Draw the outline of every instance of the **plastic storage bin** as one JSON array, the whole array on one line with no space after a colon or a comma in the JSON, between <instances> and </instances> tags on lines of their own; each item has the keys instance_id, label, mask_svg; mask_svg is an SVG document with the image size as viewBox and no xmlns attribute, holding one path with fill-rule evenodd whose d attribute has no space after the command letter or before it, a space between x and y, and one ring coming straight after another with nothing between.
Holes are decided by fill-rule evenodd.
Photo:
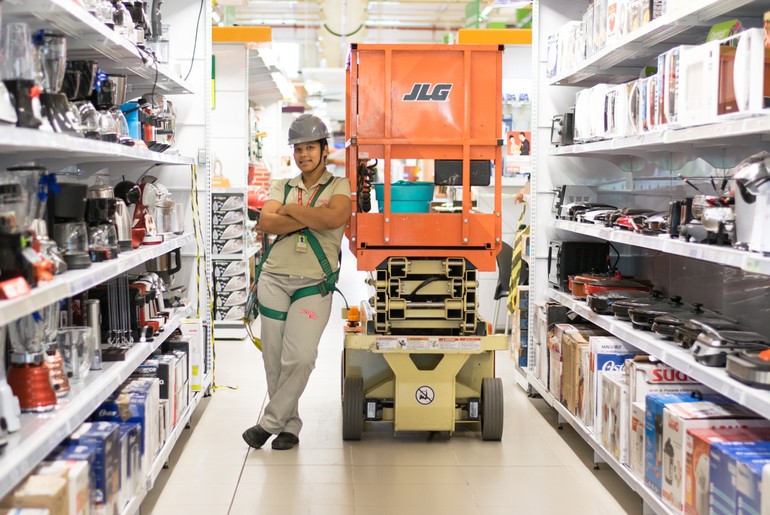
<instances>
[{"instance_id":1,"label":"plastic storage bin","mask_svg":"<svg viewBox=\"0 0 770 515\"><path fill-rule=\"evenodd\" d=\"M399 181L391 184L391 212L398 213L429 213L430 203L433 198L434 186L433 182L415 182ZM373 184L377 200L379 212L383 212L384 190L384 183Z\"/></svg>"}]
</instances>

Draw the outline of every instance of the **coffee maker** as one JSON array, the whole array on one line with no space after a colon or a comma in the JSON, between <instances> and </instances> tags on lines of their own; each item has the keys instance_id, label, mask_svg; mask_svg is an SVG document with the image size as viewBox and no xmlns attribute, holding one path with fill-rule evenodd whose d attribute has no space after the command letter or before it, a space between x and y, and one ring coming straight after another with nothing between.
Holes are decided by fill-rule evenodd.
<instances>
[{"instance_id":1,"label":"coffee maker","mask_svg":"<svg viewBox=\"0 0 770 515\"><path fill-rule=\"evenodd\" d=\"M48 228L53 230L54 238L62 253L69 269L83 269L92 266L88 248L88 234L85 216L87 185L78 183L59 183L59 192L48 196Z\"/></svg>"},{"instance_id":2,"label":"coffee maker","mask_svg":"<svg viewBox=\"0 0 770 515\"><path fill-rule=\"evenodd\" d=\"M115 220L117 202L112 188L105 184L100 176L97 176L96 182L88 188L86 195L86 213L85 218L88 225L89 252L93 263L118 258L120 247Z\"/></svg>"},{"instance_id":3,"label":"coffee maker","mask_svg":"<svg viewBox=\"0 0 770 515\"><path fill-rule=\"evenodd\" d=\"M96 83L98 70L98 62L90 60L74 60L67 61L62 90L71 102L71 116L76 119L82 135L91 139L101 139L99 128L99 114L89 100L93 92Z\"/></svg>"}]
</instances>

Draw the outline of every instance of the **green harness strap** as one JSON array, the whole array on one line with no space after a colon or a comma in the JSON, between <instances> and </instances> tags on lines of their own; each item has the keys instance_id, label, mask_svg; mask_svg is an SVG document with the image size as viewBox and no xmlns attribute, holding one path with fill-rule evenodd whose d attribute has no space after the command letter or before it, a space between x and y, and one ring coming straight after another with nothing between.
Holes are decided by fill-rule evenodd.
<instances>
[{"instance_id":1,"label":"green harness strap","mask_svg":"<svg viewBox=\"0 0 770 515\"><path fill-rule=\"evenodd\" d=\"M303 233L311 247L322 269L325 278L321 283L299 289L290 298L290 302L309 296L319 294L323 296L336 290L336 285L339 275L339 268L333 272L321 245L309 229L305 228L298 232ZM287 312L278 311L256 303L255 308L258 313L268 318L279 320L287 320ZM271 245L266 249L262 259L257 267L255 275L255 282L257 284L263 265L266 261L273 246L288 235L282 235ZM332 183L332 179L319 186L319 190L312 200L309 205L313 207L325 188ZM285 204L292 187L287 181L285 187L284 204Z\"/></svg>"}]
</instances>

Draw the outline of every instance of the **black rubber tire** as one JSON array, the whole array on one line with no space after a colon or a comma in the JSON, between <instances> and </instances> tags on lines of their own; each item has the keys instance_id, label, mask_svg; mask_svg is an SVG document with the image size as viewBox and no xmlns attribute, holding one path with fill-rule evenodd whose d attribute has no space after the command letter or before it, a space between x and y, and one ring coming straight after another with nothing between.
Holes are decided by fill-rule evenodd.
<instances>
[{"instance_id":1,"label":"black rubber tire","mask_svg":"<svg viewBox=\"0 0 770 515\"><path fill-rule=\"evenodd\" d=\"M359 376L354 377L345 377L344 382L343 407L342 418L342 432L343 440L347 441L354 440L360 440L363 431L364 411L363 378Z\"/></svg>"},{"instance_id":2,"label":"black rubber tire","mask_svg":"<svg viewBox=\"0 0 770 515\"><path fill-rule=\"evenodd\" d=\"M481 421L482 439L485 441L498 441L502 440L504 416L503 389L503 384L501 378L482 378L481 401Z\"/></svg>"}]
</instances>

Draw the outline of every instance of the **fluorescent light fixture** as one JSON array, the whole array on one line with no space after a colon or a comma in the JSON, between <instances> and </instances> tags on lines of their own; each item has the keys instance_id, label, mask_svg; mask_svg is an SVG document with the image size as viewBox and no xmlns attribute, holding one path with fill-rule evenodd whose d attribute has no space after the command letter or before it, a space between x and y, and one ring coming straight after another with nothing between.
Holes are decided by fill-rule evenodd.
<instances>
[{"instance_id":1,"label":"fluorescent light fixture","mask_svg":"<svg viewBox=\"0 0 770 515\"><path fill-rule=\"evenodd\" d=\"M288 101L296 101L295 90L293 86L284 75L280 72L272 72L271 75L283 98L281 99Z\"/></svg>"}]
</instances>

